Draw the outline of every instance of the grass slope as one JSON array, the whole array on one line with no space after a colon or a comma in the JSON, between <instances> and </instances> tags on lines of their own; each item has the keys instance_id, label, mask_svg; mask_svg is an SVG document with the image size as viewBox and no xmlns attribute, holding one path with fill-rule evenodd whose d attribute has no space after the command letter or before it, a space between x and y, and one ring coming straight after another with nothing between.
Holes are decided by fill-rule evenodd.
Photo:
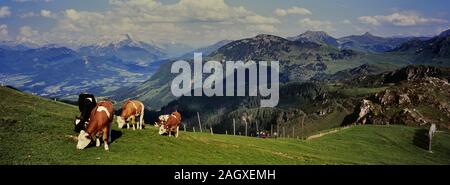
<instances>
[{"instance_id":1,"label":"grass slope","mask_svg":"<svg viewBox=\"0 0 450 185\"><path fill-rule=\"evenodd\" d=\"M0 164L450 164L450 134L446 132L438 132L433 142L433 153L429 153L423 149L425 140L424 135L426 130L420 128L397 126L357 126L318 138L310 140L280 139L262 139L238 136L220 135L212 135L205 133L181 133L179 138L159 136L155 128L151 128L140 131L119 130L115 124L113 129L114 139L109 152L103 150L103 146L99 148L91 147L81 151L75 149L76 142L67 135L75 135L72 131L73 116L77 114L77 107L36 97L6 88L0 87L0 149Z\"/></svg>"}]
</instances>

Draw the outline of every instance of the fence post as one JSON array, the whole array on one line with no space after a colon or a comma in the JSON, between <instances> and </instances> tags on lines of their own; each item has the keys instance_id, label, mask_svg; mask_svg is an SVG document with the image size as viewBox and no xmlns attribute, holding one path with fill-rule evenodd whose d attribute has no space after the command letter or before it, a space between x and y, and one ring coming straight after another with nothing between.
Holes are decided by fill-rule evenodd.
<instances>
[{"instance_id":1,"label":"fence post","mask_svg":"<svg viewBox=\"0 0 450 185\"><path fill-rule=\"evenodd\" d=\"M200 119L199 112L197 112L198 121L200 130L201 133L202 131L201 120Z\"/></svg>"},{"instance_id":2,"label":"fence post","mask_svg":"<svg viewBox=\"0 0 450 185\"><path fill-rule=\"evenodd\" d=\"M193 131L195 134L196 130L195 132L195 127L193 127Z\"/></svg>"},{"instance_id":3,"label":"fence post","mask_svg":"<svg viewBox=\"0 0 450 185\"><path fill-rule=\"evenodd\" d=\"M258 133L259 131L258 124L258 120L256 120L256 129Z\"/></svg>"},{"instance_id":4,"label":"fence post","mask_svg":"<svg viewBox=\"0 0 450 185\"><path fill-rule=\"evenodd\" d=\"M276 132L277 134L277 139L280 135L279 130L279 125L277 124Z\"/></svg>"},{"instance_id":5,"label":"fence post","mask_svg":"<svg viewBox=\"0 0 450 185\"><path fill-rule=\"evenodd\" d=\"M186 124L183 124L184 130L185 133L186 131Z\"/></svg>"},{"instance_id":6,"label":"fence post","mask_svg":"<svg viewBox=\"0 0 450 185\"><path fill-rule=\"evenodd\" d=\"M273 135L273 125L271 124L270 136L272 137Z\"/></svg>"},{"instance_id":7,"label":"fence post","mask_svg":"<svg viewBox=\"0 0 450 185\"><path fill-rule=\"evenodd\" d=\"M247 136L247 121L245 119L244 123L245 121L245 136Z\"/></svg>"},{"instance_id":8,"label":"fence post","mask_svg":"<svg viewBox=\"0 0 450 185\"><path fill-rule=\"evenodd\" d=\"M295 138L295 130L294 132L295 126L293 126L292 129L292 138Z\"/></svg>"},{"instance_id":9,"label":"fence post","mask_svg":"<svg viewBox=\"0 0 450 185\"><path fill-rule=\"evenodd\" d=\"M304 123L305 115L303 115L301 125L301 138L303 141L304 137Z\"/></svg>"},{"instance_id":10,"label":"fence post","mask_svg":"<svg viewBox=\"0 0 450 185\"><path fill-rule=\"evenodd\" d=\"M235 127L235 119L233 117L233 135L236 135L236 133L235 130L236 132Z\"/></svg>"}]
</instances>

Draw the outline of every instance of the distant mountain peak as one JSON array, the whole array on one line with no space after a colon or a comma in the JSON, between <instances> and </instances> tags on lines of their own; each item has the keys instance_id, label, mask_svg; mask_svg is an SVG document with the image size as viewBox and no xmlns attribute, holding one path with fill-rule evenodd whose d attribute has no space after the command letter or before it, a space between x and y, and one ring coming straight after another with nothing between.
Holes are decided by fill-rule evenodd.
<instances>
[{"instance_id":1,"label":"distant mountain peak","mask_svg":"<svg viewBox=\"0 0 450 185\"><path fill-rule=\"evenodd\" d=\"M288 38L289 40L307 42L314 42L320 44L325 44L330 45L336 47L339 45L336 39L331 36L327 33L323 31L313 31L309 30L297 36L290 38Z\"/></svg>"},{"instance_id":2,"label":"distant mountain peak","mask_svg":"<svg viewBox=\"0 0 450 185\"><path fill-rule=\"evenodd\" d=\"M450 29L449 29L445 31L444 31L439 34L439 37L445 37L450 36Z\"/></svg>"},{"instance_id":3,"label":"distant mountain peak","mask_svg":"<svg viewBox=\"0 0 450 185\"><path fill-rule=\"evenodd\" d=\"M267 34L260 34L256 36L250 39L253 39L251 40L266 41L281 41L286 39L283 38L278 36Z\"/></svg>"},{"instance_id":4,"label":"distant mountain peak","mask_svg":"<svg viewBox=\"0 0 450 185\"><path fill-rule=\"evenodd\" d=\"M130 33L125 33L127 34L124 34L125 39L128 40L133 40L133 39Z\"/></svg>"},{"instance_id":5,"label":"distant mountain peak","mask_svg":"<svg viewBox=\"0 0 450 185\"><path fill-rule=\"evenodd\" d=\"M373 34L369 32L366 32L362 35L365 36L370 37L374 37L374 35Z\"/></svg>"},{"instance_id":6,"label":"distant mountain peak","mask_svg":"<svg viewBox=\"0 0 450 185\"><path fill-rule=\"evenodd\" d=\"M329 36L329 34L324 31L313 31L309 30L305 32L300 35L324 35Z\"/></svg>"}]
</instances>

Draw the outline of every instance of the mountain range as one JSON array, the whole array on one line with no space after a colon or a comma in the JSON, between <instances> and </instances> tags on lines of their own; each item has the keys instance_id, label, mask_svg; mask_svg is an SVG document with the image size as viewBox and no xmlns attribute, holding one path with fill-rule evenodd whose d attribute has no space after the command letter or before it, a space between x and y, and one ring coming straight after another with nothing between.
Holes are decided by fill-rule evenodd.
<instances>
[{"instance_id":1,"label":"mountain range","mask_svg":"<svg viewBox=\"0 0 450 185\"><path fill-rule=\"evenodd\" d=\"M428 91L424 91L421 86L435 90L441 88L439 84L445 84L448 79L448 68L438 67L444 69L446 75L437 75L434 68L427 66L421 67L409 66L421 64L429 65L450 66L448 54L448 31L429 39L412 38L386 52L370 52L353 49L335 47L322 41L313 41L306 39L286 39L272 35L258 35L254 37L233 41L219 48L203 60L239 60L270 61L277 60L280 64L280 103L274 108L260 108L258 103L261 97L190 97L186 96L179 98L173 97L170 92L170 84L175 75L170 73L170 67L173 61L168 61L160 66L157 72L148 80L137 86L114 92L113 99L122 100L129 98L136 98L142 100L154 110L161 109L159 114L169 113L174 110L183 111L184 123L191 126L197 124L196 112L201 112L202 118L202 124L212 126L216 132L223 132L230 128L233 119L239 121L239 129L243 130L242 119L251 120L250 130L253 134L256 130L255 121L259 123L259 128L269 129L277 125L291 129L305 118L306 133L312 133L325 129L353 123L364 118L358 118L363 99L369 99L375 104L382 104L380 99L372 100L376 93L386 93L409 85L401 85L406 83L413 87L412 91L425 95ZM421 101L411 100L412 104L402 105L402 110L381 108L382 111L393 113L380 118L373 119L409 124L416 119L423 119L437 123L442 127L448 127L445 121L450 115L446 108L438 108L446 106L447 99L443 100L444 104L436 104L443 95L436 95L429 101ZM445 115L442 120L432 119L432 111ZM409 111L411 106L423 106L421 110ZM398 95L393 95L394 99L399 97L406 90L402 89ZM365 33L362 37L376 37ZM381 114L377 108L373 114ZM421 52L417 52L417 48L422 48ZM407 97L416 97L409 93ZM391 81L385 79L398 79ZM440 78L435 80L431 78Z\"/></svg>"},{"instance_id":2,"label":"mountain range","mask_svg":"<svg viewBox=\"0 0 450 185\"><path fill-rule=\"evenodd\" d=\"M368 32L361 35L355 35L347 36L340 38L335 38L329 35L323 31L306 31L306 32L294 37L288 37L289 40L307 42L312 42L329 45L339 48L344 49L350 49L359 51L370 52L385 52L390 51L398 47L405 42L412 40L428 40L430 37L384 37L376 36Z\"/></svg>"},{"instance_id":3,"label":"mountain range","mask_svg":"<svg viewBox=\"0 0 450 185\"><path fill-rule=\"evenodd\" d=\"M20 89L46 96L64 96L71 95L84 91L89 91L102 95L107 95L120 100L126 95L132 97L141 98L158 109L174 99L169 93L168 84L174 76L170 74L169 66L176 59L192 60L193 52L203 52L205 60L280 60L281 74L280 78L282 82L305 81L312 79L318 79L334 73L369 63L373 66L378 66L382 71L407 65L413 63L427 63L429 57L427 53L432 53L435 63L444 63L447 57L446 38L448 31L435 38L428 39L420 37L414 38L386 38L374 36L369 33L358 36L350 36L336 39L324 32L308 31L295 37L285 39L274 35L258 35L254 37L232 41L224 40L205 47L181 54L176 58L172 59L168 58L177 54L168 54L167 49L173 47L169 44L163 45L142 42L126 34L116 40L102 42L95 45L82 46L77 49L71 49L55 45L49 45L45 47L39 47L30 43L10 42L4 42L0 43L1 65L0 74L2 78L2 83L13 85ZM178 49L183 52L189 48L180 45ZM431 43L439 43L431 48Z\"/></svg>"}]
</instances>

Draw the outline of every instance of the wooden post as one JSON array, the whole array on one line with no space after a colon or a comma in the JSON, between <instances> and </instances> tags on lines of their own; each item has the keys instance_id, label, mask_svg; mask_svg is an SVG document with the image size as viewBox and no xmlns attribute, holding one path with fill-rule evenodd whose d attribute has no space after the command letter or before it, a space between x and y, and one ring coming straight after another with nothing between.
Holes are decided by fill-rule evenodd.
<instances>
[{"instance_id":1,"label":"wooden post","mask_svg":"<svg viewBox=\"0 0 450 185\"><path fill-rule=\"evenodd\" d=\"M201 120L200 119L199 112L197 112L198 121L200 130L201 133L202 131Z\"/></svg>"},{"instance_id":2,"label":"wooden post","mask_svg":"<svg viewBox=\"0 0 450 185\"><path fill-rule=\"evenodd\" d=\"M226 135L229 135L227 133L227 129L226 131Z\"/></svg>"},{"instance_id":3,"label":"wooden post","mask_svg":"<svg viewBox=\"0 0 450 185\"><path fill-rule=\"evenodd\" d=\"M236 129L235 124L235 119L233 117L233 135L237 135L236 134L235 130L236 131L235 127Z\"/></svg>"},{"instance_id":4,"label":"wooden post","mask_svg":"<svg viewBox=\"0 0 450 185\"><path fill-rule=\"evenodd\" d=\"M245 119L244 123L245 121L245 136L247 136L247 121Z\"/></svg>"},{"instance_id":5,"label":"wooden post","mask_svg":"<svg viewBox=\"0 0 450 185\"><path fill-rule=\"evenodd\" d=\"M196 130L195 132L195 127L193 127L193 131L195 134Z\"/></svg>"},{"instance_id":6,"label":"wooden post","mask_svg":"<svg viewBox=\"0 0 450 185\"><path fill-rule=\"evenodd\" d=\"M294 132L295 126L293 126L292 129L292 138L295 138L295 130Z\"/></svg>"},{"instance_id":7,"label":"wooden post","mask_svg":"<svg viewBox=\"0 0 450 185\"><path fill-rule=\"evenodd\" d=\"M211 135L213 135L213 130L211 126L210 129Z\"/></svg>"},{"instance_id":8,"label":"wooden post","mask_svg":"<svg viewBox=\"0 0 450 185\"><path fill-rule=\"evenodd\" d=\"M183 124L184 130L185 133L186 131L186 124Z\"/></svg>"},{"instance_id":9,"label":"wooden post","mask_svg":"<svg viewBox=\"0 0 450 185\"><path fill-rule=\"evenodd\" d=\"M428 151L432 151L431 148L432 140L432 136L429 136L429 142L428 147Z\"/></svg>"},{"instance_id":10,"label":"wooden post","mask_svg":"<svg viewBox=\"0 0 450 185\"><path fill-rule=\"evenodd\" d=\"M279 131L279 125L277 124L276 132L277 134L277 138L278 138L280 134Z\"/></svg>"},{"instance_id":11,"label":"wooden post","mask_svg":"<svg viewBox=\"0 0 450 185\"><path fill-rule=\"evenodd\" d=\"M273 136L273 125L271 125L270 137L271 136Z\"/></svg>"},{"instance_id":12,"label":"wooden post","mask_svg":"<svg viewBox=\"0 0 450 185\"><path fill-rule=\"evenodd\" d=\"M256 120L256 131L259 132L258 124L258 120Z\"/></svg>"},{"instance_id":13,"label":"wooden post","mask_svg":"<svg viewBox=\"0 0 450 185\"><path fill-rule=\"evenodd\" d=\"M305 115L303 115L301 125L301 138L303 141L304 137L304 121Z\"/></svg>"}]
</instances>

